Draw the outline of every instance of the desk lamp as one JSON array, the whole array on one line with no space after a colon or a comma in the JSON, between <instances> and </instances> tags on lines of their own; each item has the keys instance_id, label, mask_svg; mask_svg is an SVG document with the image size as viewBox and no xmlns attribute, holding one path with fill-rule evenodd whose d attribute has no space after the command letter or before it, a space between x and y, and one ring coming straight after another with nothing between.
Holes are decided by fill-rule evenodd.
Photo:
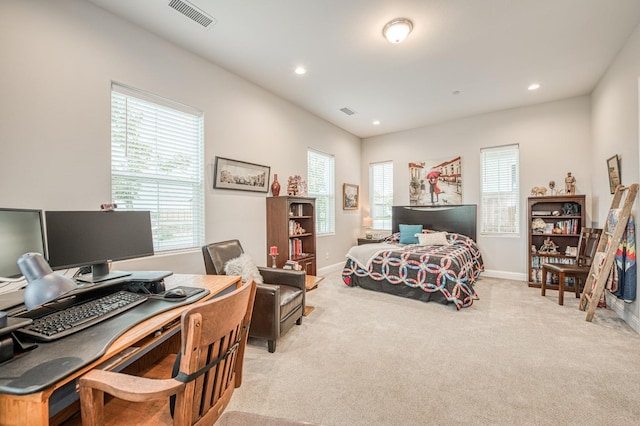
<instances>
[{"instance_id":1,"label":"desk lamp","mask_svg":"<svg viewBox=\"0 0 640 426\"><path fill-rule=\"evenodd\" d=\"M54 273L49 265L40 253L25 253L17 261L18 266L28 283L24 295L24 302L27 309L31 310L41 305L54 300L68 292L77 288L76 284L72 279L60 274Z\"/></svg>"}]
</instances>

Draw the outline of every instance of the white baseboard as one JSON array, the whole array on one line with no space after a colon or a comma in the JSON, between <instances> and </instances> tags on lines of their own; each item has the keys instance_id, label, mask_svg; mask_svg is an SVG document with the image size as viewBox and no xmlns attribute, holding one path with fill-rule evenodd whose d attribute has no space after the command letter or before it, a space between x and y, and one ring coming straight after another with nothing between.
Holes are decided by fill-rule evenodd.
<instances>
[{"instance_id":1,"label":"white baseboard","mask_svg":"<svg viewBox=\"0 0 640 426\"><path fill-rule=\"evenodd\" d=\"M338 263L320 268L319 268L316 273L319 277L320 276L334 272L337 272L342 270L345 264L345 262L340 262L342 263Z\"/></svg>"},{"instance_id":2,"label":"white baseboard","mask_svg":"<svg viewBox=\"0 0 640 426\"><path fill-rule=\"evenodd\" d=\"M489 278L498 278L519 281L527 281L527 275L523 273L518 273L505 271L493 270L485 270L480 277L485 276Z\"/></svg>"},{"instance_id":3,"label":"white baseboard","mask_svg":"<svg viewBox=\"0 0 640 426\"><path fill-rule=\"evenodd\" d=\"M635 331L640 334L640 318L627 310L628 304L620 300L615 297L608 294L607 297L607 305L622 319Z\"/></svg>"}]
</instances>

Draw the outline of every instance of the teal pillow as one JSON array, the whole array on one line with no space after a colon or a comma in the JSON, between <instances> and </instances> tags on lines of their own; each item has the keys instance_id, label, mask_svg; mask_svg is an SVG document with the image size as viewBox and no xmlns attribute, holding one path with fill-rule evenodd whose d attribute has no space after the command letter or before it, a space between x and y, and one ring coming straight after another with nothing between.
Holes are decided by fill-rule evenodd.
<instances>
[{"instance_id":1,"label":"teal pillow","mask_svg":"<svg viewBox=\"0 0 640 426\"><path fill-rule=\"evenodd\" d=\"M399 224L400 237L399 242L401 244L416 244L419 242L415 234L422 233L423 229L423 225L415 225Z\"/></svg>"}]
</instances>

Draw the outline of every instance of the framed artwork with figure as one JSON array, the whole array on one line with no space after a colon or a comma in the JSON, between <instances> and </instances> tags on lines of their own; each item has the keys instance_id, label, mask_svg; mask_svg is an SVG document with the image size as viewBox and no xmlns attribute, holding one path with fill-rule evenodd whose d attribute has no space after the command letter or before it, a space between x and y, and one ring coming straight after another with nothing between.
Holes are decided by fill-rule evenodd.
<instances>
[{"instance_id":1,"label":"framed artwork with figure","mask_svg":"<svg viewBox=\"0 0 640 426\"><path fill-rule=\"evenodd\" d=\"M610 193L614 194L617 186L621 184L620 169L620 164L618 155L615 155L607 159L607 169L610 187Z\"/></svg>"}]
</instances>

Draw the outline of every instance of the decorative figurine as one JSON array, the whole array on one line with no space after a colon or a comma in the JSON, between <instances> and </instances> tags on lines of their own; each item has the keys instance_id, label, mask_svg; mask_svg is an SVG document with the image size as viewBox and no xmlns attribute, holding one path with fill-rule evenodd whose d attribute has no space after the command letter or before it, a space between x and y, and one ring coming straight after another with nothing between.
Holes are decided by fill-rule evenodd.
<instances>
[{"instance_id":1,"label":"decorative figurine","mask_svg":"<svg viewBox=\"0 0 640 426\"><path fill-rule=\"evenodd\" d=\"M542 245L539 250L539 253L558 253L557 249L557 245L548 237L544 241Z\"/></svg>"},{"instance_id":2,"label":"decorative figurine","mask_svg":"<svg viewBox=\"0 0 640 426\"><path fill-rule=\"evenodd\" d=\"M575 186L576 178L572 176L571 172L567 172L567 176L565 179L565 194L568 195L575 195Z\"/></svg>"},{"instance_id":3,"label":"decorative figurine","mask_svg":"<svg viewBox=\"0 0 640 426\"><path fill-rule=\"evenodd\" d=\"M531 195L534 196L545 196L547 192L547 188L546 187L536 186L531 189Z\"/></svg>"}]
</instances>

